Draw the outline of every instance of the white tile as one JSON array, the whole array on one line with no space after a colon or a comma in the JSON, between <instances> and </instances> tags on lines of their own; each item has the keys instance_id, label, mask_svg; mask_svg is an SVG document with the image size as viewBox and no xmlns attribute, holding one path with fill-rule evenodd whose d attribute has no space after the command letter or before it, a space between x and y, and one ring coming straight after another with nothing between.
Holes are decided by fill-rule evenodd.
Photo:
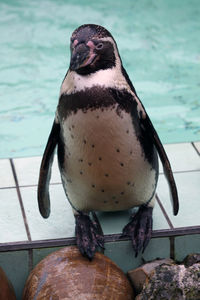
<instances>
[{"instance_id":1,"label":"white tile","mask_svg":"<svg viewBox=\"0 0 200 300\"><path fill-rule=\"evenodd\" d=\"M200 142L195 142L194 144L200 155Z\"/></svg>"},{"instance_id":2,"label":"white tile","mask_svg":"<svg viewBox=\"0 0 200 300\"><path fill-rule=\"evenodd\" d=\"M13 160L14 162L15 167L19 184L20 186L33 185L37 185L38 183L40 166L42 158L43 157L29 157L27 158L17 158ZM60 183L61 181L59 169L58 170L57 156L55 155L53 164L52 168L51 183Z\"/></svg>"},{"instance_id":3,"label":"white tile","mask_svg":"<svg viewBox=\"0 0 200 300\"><path fill-rule=\"evenodd\" d=\"M177 144L168 144L164 145L164 147L168 156L173 172L192 171L200 170L200 160L199 156L195 150L191 143L181 143ZM159 162L160 173L163 173L163 170L161 162Z\"/></svg>"},{"instance_id":4,"label":"white tile","mask_svg":"<svg viewBox=\"0 0 200 300\"><path fill-rule=\"evenodd\" d=\"M15 183L11 167L9 159L1 159L0 162L0 188L7 187L14 187L15 185Z\"/></svg>"},{"instance_id":5,"label":"white tile","mask_svg":"<svg viewBox=\"0 0 200 300\"><path fill-rule=\"evenodd\" d=\"M27 236L24 223L18 198L17 193L15 188L11 188L7 189L0 189L0 239L0 243L12 242L23 241L27 240Z\"/></svg>"},{"instance_id":6,"label":"white tile","mask_svg":"<svg viewBox=\"0 0 200 300\"><path fill-rule=\"evenodd\" d=\"M41 216L39 210L37 200L37 187L21 187L20 189L27 218L32 240L38 240L51 239L73 237L74 235L74 231L75 227L74 222L74 218L71 207L65 195L62 185L58 184L59 185L51 185L50 190L51 212L49 218L45 219Z\"/></svg>"},{"instance_id":7,"label":"white tile","mask_svg":"<svg viewBox=\"0 0 200 300\"><path fill-rule=\"evenodd\" d=\"M200 224L200 203L199 199L200 191L200 171L198 172L175 173L175 179L177 187L179 199L179 211L177 216L174 216L172 210L172 206L170 201L170 197L167 183L164 175L160 175L157 190L158 195L174 227L178 227L199 226Z\"/></svg>"}]
</instances>

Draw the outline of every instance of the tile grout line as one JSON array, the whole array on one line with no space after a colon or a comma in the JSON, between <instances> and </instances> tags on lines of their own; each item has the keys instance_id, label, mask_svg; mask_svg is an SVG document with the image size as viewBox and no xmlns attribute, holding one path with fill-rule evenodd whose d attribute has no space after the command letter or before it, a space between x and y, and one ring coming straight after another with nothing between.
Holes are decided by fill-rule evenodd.
<instances>
[{"instance_id":1,"label":"tile grout line","mask_svg":"<svg viewBox=\"0 0 200 300\"><path fill-rule=\"evenodd\" d=\"M35 187L39 186L37 185L39 184L26 184L24 185L19 185L20 188ZM0 187L0 191L2 189L15 189L16 188L16 184L15 186L12 186ZM51 185L49 186L56 185L62 185L62 182L54 182L49 184Z\"/></svg>"},{"instance_id":2,"label":"tile grout line","mask_svg":"<svg viewBox=\"0 0 200 300\"><path fill-rule=\"evenodd\" d=\"M157 194L156 195L156 199L159 205L161 210L164 215L164 217L165 217L168 224L170 228L170 229L174 229L174 227L169 217L162 204Z\"/></svg>"},{"instance_id":3,"label":"tile grout line","mask_svg":"<svg viewBox=\"0 0 200 300\"><path fill-rule=\"evenodd\" d=\"M170 257L171 259L175 260L175 237L173 236L174 237L169 237L170 243Z\"/></svg>"},{"instance_id":4,"label":"tile grout line","mask_svg":"<svg viewBox=\"0 0 200 300\"><path fill-rule=\"evenodd\" d=\"M200 169L195 169L193 170L185 170L177 171L173 171L173 174L182 174L183 172L183 174L187 173L191 173L198 172L200 171ZM159 175L164 175L164 172L160 172Z\"/></svg>"},{"instance_id":5,"label":"tile grout line","mask_svg":"<svg viewBox=\"0 0 200 300\"><path fill-rule=\"evenodd\" d=\"M197 154L200 156L200 153L197 147L196 147L194 142L191 142L192 145Z\"/></svg>"},{"instance_id":6,"label":"tile grout line","mask_svg":"<svg viewBox=\"0 0 200 300\"><path fill-rule=\"evenodd\" d=\"M24 207L21 194L20 191L20 190L19 186L16 172L14 164L12 159L9 159L10 161L11 166L15 182L16 186L17 193L20 206L22 214L25 227L27 236L28 237L28 241L32 241L30 232L26 216Z\"/></svg>"},{"instance_id":7,"label":"tile grout line","mask_svg":"<svg viewBox=\"0 0 200 300\"><path fill-rule=\"evenodd\" d=\"M170 219L161 202L157 194L156 195L156 199L159 205L161 210L162 210L162 214L163 213L166 220L170 228L170 229L174 229L173 225ZM173 237L169 237L170 247L170 258L173 259L175 258L175 238Z\"/></svg>"},{"instance_id":8,"label":"tile grout line","mask_svg":"<svg viewBox=\"0 0 200 300\"><path fill-rule=\"evenodd\" d=\"M33 249L32 248L28 250L29 264L28 263L29 273L33 270Z\"/></svg>"}]
</instances>

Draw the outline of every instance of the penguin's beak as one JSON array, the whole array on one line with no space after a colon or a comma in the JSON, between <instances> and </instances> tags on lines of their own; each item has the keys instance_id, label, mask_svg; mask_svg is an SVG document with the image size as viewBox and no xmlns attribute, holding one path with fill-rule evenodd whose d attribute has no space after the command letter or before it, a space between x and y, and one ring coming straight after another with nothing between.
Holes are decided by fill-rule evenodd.
<instances>
[{"instance_id":1,"label":"penguin's beak","mask_svg":"<svg viewBox=\"0 0 200 300\"><path fill-rule=\"evenodd\" d=\"M70 64L70 70L74 71L84 67L92 63L94 60L96 56L96 55L91 48L83 43L79 44L72 50L72 52Z\"/></svg>"}]
</instances>

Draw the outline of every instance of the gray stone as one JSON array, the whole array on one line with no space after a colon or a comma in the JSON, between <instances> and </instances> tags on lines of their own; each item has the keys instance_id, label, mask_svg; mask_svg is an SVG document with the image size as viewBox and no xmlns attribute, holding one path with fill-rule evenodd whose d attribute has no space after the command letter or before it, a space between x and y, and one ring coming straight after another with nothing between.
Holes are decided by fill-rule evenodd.
<instances>
[{"instance_id":1,"label":"gray stone","mask_svg":"<svg viewBox=\"0 0 200 300\"><path fill-rule=\"evenodd\" d=\"M197 263L187 268L183 265L164 264L156 267L154 271L152 271L150 275L145 282L141 293L137 296L136 300L196 300L200 300L200 264Z\"/></svg>"},{"instance_id":2,"label":"gray stone","mask_svg":"<svg viewBox=\"0 0 200 300\"><path fill-rule=\"evenodd\" d=\"M167 258L169 259L158 259L145 264L139 267L128 272L128 275L132 283L137 294L140 293L147 278L149 278L149 277L151 273L156 267L161 265L164 264L174 264L175 262L171 259Z\"/></svg>"},{"instance_id":3,"label":"gray stone","mask_svg":"<svg viewBox=\"0 0 200 300\"><path fill-rule=\"evenodd\" d=\"M187 255L183 261L183 264L187 267L191 266L196 263L200 263L200 253L195 253Z\"/></svg>"}]
</instances>

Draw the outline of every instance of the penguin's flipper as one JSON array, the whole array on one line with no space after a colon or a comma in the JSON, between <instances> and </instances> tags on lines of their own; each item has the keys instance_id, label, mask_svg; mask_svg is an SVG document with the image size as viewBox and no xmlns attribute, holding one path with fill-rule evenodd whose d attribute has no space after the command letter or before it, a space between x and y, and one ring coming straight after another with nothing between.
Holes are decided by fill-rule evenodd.
<instances>
[{"instance_id":1,"label":"penguin's flipper","mask_svg":"<svg viewBox=\"0 0 200 300\"><path fill-rule=\"evenodd\" d=\"M48 140L43 156L41 164L39 177L38 188L38 201L39 209L41 214L44 218L48 218L50 213L50 207L49 188L49 184L51 176L51 169L53 161L55 148L58 142L60 130L60 125L54 121Z\"/></svg>"},{"instance_id":2,"label":"penguin's flipper","mask_svg":"<svg viewBox=\"0 0 200 300\"><path fill-rule=\"evenodd\" d=\"M152 219L152 215L153 207L148 206L146 205L142 205L137 212L137 213L132 214L130 222L124 227L122 234L122 236L127 236L131 238L133 248L134 248L136 258L141 249L143 253L145 249L149 242L151 238L152 232L152 226L153 222Z\"/></svg>"},{"instance_id":3,"label":"penguin's flipper","mask_svg":"<svg viewBox=\"0 0 200 300\"><path fill-rule=\"evenodd\" d=\"M95 214L95 220L93 222L88 215L81 212L77 213L79 214L75 214L75 224L76 222L75 232L77 245L82 255L86 256L90 260L92 259L98 247L104 248L104 238L102 230L97 218Z\"/></svg>"},{"instance_id":4,"label":"penguin's flipper","mask_svg":"<svg viewBox=\"0 0 200 300\"><path fill-rule=\"evenodd\" d=\"M163 166L165 176L168 182L169 187L170 191L170 196L173 207L173 211L174 215L178 214L179 207L178 194L177 190L176 185L172 171L171 166L166 153L157 133L153 126L153 125L150 119L146 113L146 117L143 119L141 119L141 122L144 127L149 134L151 139L152 139L155 146L158 152L161 161Z\"/></svg>"}]
</instances>

